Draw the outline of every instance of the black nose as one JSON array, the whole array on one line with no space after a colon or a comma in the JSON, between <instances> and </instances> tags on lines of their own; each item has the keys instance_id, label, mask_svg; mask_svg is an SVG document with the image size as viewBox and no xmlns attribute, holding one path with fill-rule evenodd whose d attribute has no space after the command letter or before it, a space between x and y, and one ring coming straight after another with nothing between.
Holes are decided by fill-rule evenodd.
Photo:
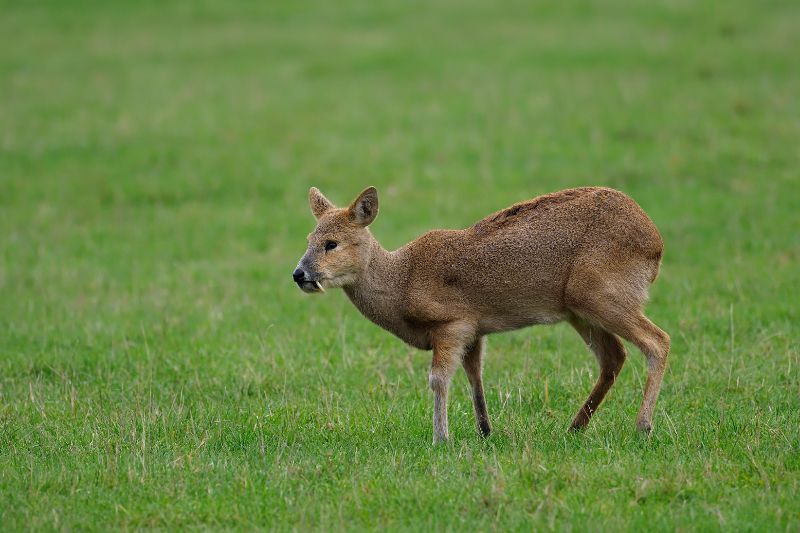
<instances>
[{"instance_id":1,"label":"black nose","mask_svg":"<svg viewBox=\"0 0 800 533\"><path fill-rule=\"evenodd\" d=\"M299 283L303 281L305 277L305 273L302 269L298 268L293 273L293 278L296 283Z\"/></svg>"}]
</instances>

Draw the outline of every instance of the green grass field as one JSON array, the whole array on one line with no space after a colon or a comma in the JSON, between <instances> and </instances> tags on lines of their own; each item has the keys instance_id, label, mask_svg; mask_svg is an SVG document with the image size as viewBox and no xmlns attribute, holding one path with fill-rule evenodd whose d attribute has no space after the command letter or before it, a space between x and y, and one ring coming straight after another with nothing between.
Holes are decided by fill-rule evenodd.
<instances>
[{"instance_id":1,"label":"green grass field","mask_svg":"<svg viewBox=\"0 0 800 533\"><path fill-rule=\"evenodd\" d=\"M800 530L800 235L800 11L794 1L517 2L241 3L220 1L186 2L2 2L0 62L0 529L93 530L154 528L343 530L378 528L420 530ZM637 199L663 232L667 252L647 312L672 338L672 353L650 440L633 430L645 375L645 359L633 347L620 379L584 434L565 432L597 376L596 362L567 325L528 329L489 338L484 382L495 432L487 441L477 437L465 375L457 373L450 402L451 446L432 447L432 396L426 384L430 353L412 350L361 317L339 290L309 297L292 285L291 274L314 224L305 195L312 184L342 204L370 184L381 192L381 211L372 233L391 250L431 228L460 228L514 202L566 187L593 184L617 187Z\"/></svg>"}]
</instances>

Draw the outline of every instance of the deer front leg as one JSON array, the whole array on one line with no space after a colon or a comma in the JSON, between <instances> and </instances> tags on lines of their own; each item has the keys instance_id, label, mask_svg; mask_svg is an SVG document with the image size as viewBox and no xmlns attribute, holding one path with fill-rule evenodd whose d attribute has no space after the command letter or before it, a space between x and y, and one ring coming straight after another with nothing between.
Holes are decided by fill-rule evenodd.
<instances>
[{"instance_id":1,"label":"deer front leg","mask_svg":"<svg viewBox=\"0 0 800 533\"><path fill-rule=\"evenodd\" d=\"M448 427L447 401L450 382L460 360L460 353L451 349L435 348L429 378L429 383L434 395L433 428L433 440L434 444L447 441L449 437Z\"/></svg>"},{"instance_id":2,"label":"deer front leg","mask_svg":"<svg viewBox=\"0 0 800 533\"><path fill-rule=\"evenodd\" d=\"M474 340L472 329L468 325L457 323L444 328L434 336L433 349L433 355L429 380L429 384L434 394L434 405L433 422L434 444L447 441L449 437L448 429L447 400L450 383L455 372L462 360L466 346Z\"/></svg>"},{"instance_id":3,"label":"deer front leg","mask_svg":"<svg viewBox=\"0 0 800 533\"><path fill-rule=\"evenodd\" d=\"M489 435L491 431L491 425L487 410L482 381L482 359L484 347L484 337L480 337L466 349L462 362L472 389L473 402L477 425L481 435L485 437Z\"/></svg>"}]
</instances>

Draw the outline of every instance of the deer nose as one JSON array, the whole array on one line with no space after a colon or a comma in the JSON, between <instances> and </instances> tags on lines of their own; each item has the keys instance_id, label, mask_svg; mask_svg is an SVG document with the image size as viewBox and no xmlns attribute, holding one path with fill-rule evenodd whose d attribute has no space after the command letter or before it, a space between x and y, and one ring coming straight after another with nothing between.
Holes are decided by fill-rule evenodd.
<instances>
[{"instance_id":1,"label":"deer nose","mask_svg":"<svg viewBox=\"0 0 800 533\"><path fill-rule=\"evenodd\" d=\"M293 272L293 280L297 283L299 283L303 281L305 277L305 273L302 269L298 268Z\"/></svg>"}]
</instances>

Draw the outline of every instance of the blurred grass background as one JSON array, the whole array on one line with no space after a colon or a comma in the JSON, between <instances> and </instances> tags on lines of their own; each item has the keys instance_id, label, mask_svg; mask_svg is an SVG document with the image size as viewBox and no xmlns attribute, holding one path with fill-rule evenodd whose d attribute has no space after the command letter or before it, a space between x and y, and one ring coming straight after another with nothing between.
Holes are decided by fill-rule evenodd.
<instances>
[{"instance_id":1,"label":"blurred grass background","mask_svg":"<svg viewBox=\"0 0 800 533\"><path fill-rule=\"evenodd\" d=\"M800 349L798 345L800 186L800 11L794 1L396 2L380 4L345 2L2 2L0 62L0 521L3 529L213 528L256 529L517 529L796 530L800 525ZM459 372L450 404L453 447L432 449L426 353L412 350L360 317L340 292L309 298L292 285L290 275L313 225L305 195L312 184L342 205L368 185L378 186L382 211L372 231L390 250L435 227L463 227L513 202L574 185L616 186L636 198L662 230L667 252L647 313L672 336L672 356L650 441L632 431L645 371L643 358L633 347L623 375L585 434L567 436L565 429L593 384L597 366L574 332L564 325L491 337L484 379L496 433L485 442L476 435L465 377Z\"/></svg>"}]
</instances>

